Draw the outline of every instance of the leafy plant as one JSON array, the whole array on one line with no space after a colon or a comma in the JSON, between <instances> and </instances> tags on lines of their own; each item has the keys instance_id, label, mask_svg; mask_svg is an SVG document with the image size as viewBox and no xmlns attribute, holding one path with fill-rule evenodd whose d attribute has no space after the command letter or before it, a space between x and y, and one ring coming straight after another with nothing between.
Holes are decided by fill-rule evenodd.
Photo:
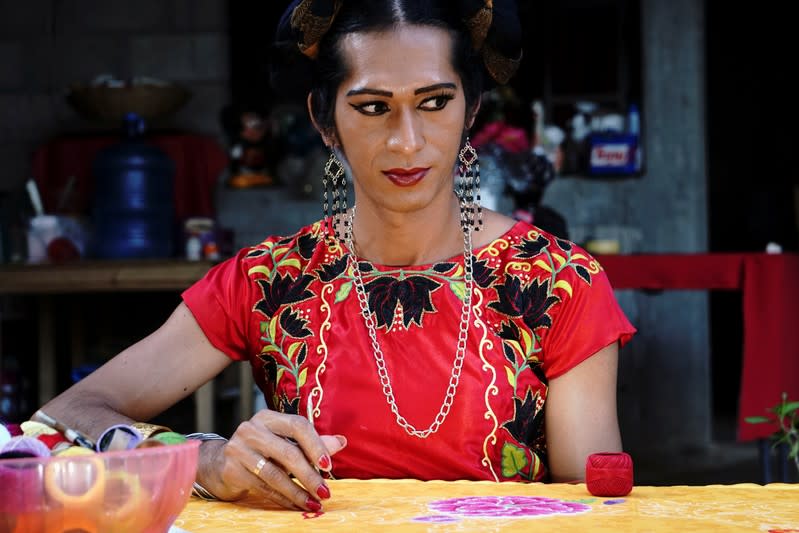
<instances>
[{"instance_id":1,"label":"leafy plant","mask_svg":"<svg viewBox=\"0 0 799 533\"><path fill-rule=\"evenodd\" d=\"M771 414L768 416L754 416L745 418L746 422L755 424L762 423L778 423L779 429L771 436L774 440L774 447L786 444L789 450L788 458L794 460L793 461L799 473L799 401L793 401L789 402L787 398L787 393L783 392L781 402L768 410Z\"/></svg>"}]
</instances>

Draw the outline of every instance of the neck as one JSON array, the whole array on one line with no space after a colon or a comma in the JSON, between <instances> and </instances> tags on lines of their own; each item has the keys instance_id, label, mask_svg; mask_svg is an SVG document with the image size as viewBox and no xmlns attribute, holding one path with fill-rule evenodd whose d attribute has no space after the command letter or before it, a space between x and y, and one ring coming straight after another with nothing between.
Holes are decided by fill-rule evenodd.
<instances>
[{"instance_id":1,"label":"neck","mask_svg":"<svg viewBox=\"0 0 799 533\"><path fill-rule=\"evenodd\" d=\"M452 201L443 206L432 204L420 211L405 213L378 211L368 205L358 206L353 225L353 238L358 256L374 263L391 266L407 266L425 264L441 261L460 254L464 252L463 235L460 226L460 212L457 200L453 194Z\"/></svg>"}]
</instances>

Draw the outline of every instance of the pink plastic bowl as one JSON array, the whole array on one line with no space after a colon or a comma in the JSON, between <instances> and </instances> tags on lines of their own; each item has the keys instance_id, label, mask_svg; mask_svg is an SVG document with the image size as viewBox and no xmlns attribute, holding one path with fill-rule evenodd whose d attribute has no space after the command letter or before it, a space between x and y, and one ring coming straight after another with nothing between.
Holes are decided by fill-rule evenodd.
<instances>
[{"instance_id":1,"label":"pink plastic bowl","mask_svg":"<svg viewBox=\"0 0 799 533\"><path fill-rule=\"evenodd\" d=\"M187 503L196 474L200 441L189 441L183 444L79 456L12 459L0 460L0 532L7 533L84 531L88 533L138 533L167 531Z\"/></svg>"}]
</instances>

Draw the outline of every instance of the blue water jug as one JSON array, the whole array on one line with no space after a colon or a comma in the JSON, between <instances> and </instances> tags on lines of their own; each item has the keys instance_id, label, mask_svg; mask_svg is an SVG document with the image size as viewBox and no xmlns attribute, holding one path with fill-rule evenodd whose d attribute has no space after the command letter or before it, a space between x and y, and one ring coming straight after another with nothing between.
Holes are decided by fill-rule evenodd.
<instances>
[{"instance_id":1,"label":"blue water jug","mask_svg":"<svg viewBox=\"0 0 799 533\"><path fill-rule=\"evenodd\" d=\"M174 220L174 183L175 165L166 153L158 148L143 141L144 120L133 113L126 115L124 124L125 136L122 141L99 151L92 164L95 186L92 215L94 230L94 256L105 259L162 258L171 256L173 252Z\"/></svg>"}]
</instances>

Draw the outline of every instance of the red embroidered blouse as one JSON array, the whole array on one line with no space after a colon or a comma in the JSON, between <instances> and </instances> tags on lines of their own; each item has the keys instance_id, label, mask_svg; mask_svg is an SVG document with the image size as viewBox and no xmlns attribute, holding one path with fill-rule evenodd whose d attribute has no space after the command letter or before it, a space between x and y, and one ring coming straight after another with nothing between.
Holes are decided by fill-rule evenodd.
<instances>
[{"instance_id":1,"label":"red embroidered blouse","mask_svg":"<svg viewBox=\"0 0 799 533\"><path fill-rule=\"evenodd\" d=\"M604 271L594 258L577 246L520 221L505 234L473 252L474 294L465 361L450 413L437 432L425 439L410 436L398 425L382 391L371 343L361 312L345 248L324 236L324 225L318 222L289 237L271 237L214 267L206 276L184 292L182 297L211 343L236 361L249 361L256 381L271 408L308 417L320 434L344 434L349 445L334 457L333 477L543 481L548 475L543 416L549 382L612 342L626 343L635 331L618 306ZM418 429L428 428L445 398L456 350L464 287L463 255L439 263L398 268L360 262L364 285L400 413Z\"/></svg>"}]
</instances>

